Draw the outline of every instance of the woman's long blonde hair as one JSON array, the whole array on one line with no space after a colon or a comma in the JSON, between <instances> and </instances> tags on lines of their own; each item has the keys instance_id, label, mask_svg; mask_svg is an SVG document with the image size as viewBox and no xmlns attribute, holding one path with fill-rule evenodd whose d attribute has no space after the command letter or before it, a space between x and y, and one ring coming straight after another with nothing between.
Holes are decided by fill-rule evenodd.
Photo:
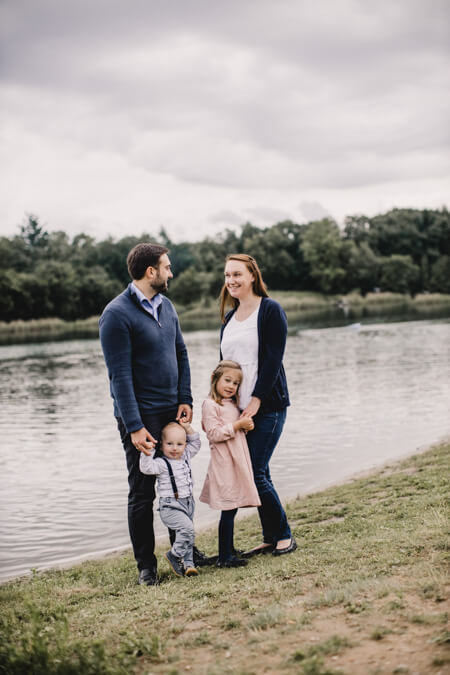
<instances>
[{"instance_id":1,"label":"woman's long blonde hair","mask_svg":"<svg viewBox=\"0 0 450 675\"><path fill-rule=\"evenodd\" d=\"M248 270L254 276L253 287L253 292L260 297L268 297L267 289L262 277L261 272L256 261L253 257L246 254L231 254L226 257L226 261L235 260L244 263ZM220 293L220 311L222 322L224 324L225 315L227 306L236 309L240 302L229 294L225 282Z\"/></svg>"},{"instance_id":2,"label":"woman's long blonde hair","mask_svg":"<svg viewBox=\"0 0 450 675\"><path fill-rule=\"evenodd\" d=\"M214 370L211 376L210 397L217 403L221 405L222 403L222 398L217 391L217 382L223 374L226 369L233 369L239 371L240 377L240 381L239 386L233 399L238 406L239 400L239 388L243 377L242 368L238 362L231 360L221 360Z\"/></svg>"}]
</instances>

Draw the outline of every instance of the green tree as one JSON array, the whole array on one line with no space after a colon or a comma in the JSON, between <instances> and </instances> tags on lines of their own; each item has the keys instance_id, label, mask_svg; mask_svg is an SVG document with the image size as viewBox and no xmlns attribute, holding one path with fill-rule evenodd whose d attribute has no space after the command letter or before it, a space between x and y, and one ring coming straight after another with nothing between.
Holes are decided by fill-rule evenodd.
<instances>
[{"instance_id":1,"label":"green tree","mask_svg":"<svg viewBox=\"0 0 450 675\"><path fill-rule=\"evenodd\" d=\"M111 237L99 242L83 232L71 240L64 231L47 232L36 215L27 215L14 237L0 237L0 320L7 320L59 316L63 318L78 318L100 313L109 300L129 283L126 258L130 249L139 241L154 241L169 247L175 277L168 292L180 303L189 304L195 300L217 296L222 286L225 257L231 253L248 253L257 259L270 289L316 289L326 293L339 293L358 288L363 294L378 285L385 290L414 293L422 289L449 293L450 216L446 208L439 210L396 209L370 218L363 215L348 216L343 233L330 218L301 226L288 220L263 229L246 222L239 231L227 229L217 235L194 242L173 242L163 227L156 237L146 234L125 236L117 241Z\"/></svg>"},{"instance_id":2,"label":"green tree","mask_svg":"<svg viewBox=\"0 0 450 675\"><path fill-rule=\"evenodd\" d=\"M77 285L78 275L71 262L55 261L46 261L37 265L35 272L35 279L38 279L46 285L48 296L48 306L46 312L46 316L51 316L58 317L69 320L78 318L77 310L79 306L78 290Z\"/></svg>"},{"instance_id":3,"label":"green tree","mask_svg":"<svg viewBox=\"0 0 450 675\"><path fill-rule=\"evenodd\" d=\"M409 255L415 263L419 265L426 241L426 235L423 229L422 213L414 209L394 209L384 214L378 215L370 219L369 242L372 250L381 256L387 257L394 254L403 255Z\"/></svg>"},{"instance_id":4,"label":"green tree","mask_svg":"<svg viewBox=\"0 0 450 675\"><path fill-rule=\"evenodd\" d=\"M347 261L346 270L346 276L347 290L360 290L363 295L373 290L378 284L380 261L369 246L367 242L362 242L359 246L353 241L347 241L345 245Z\"/></svg>"},{"instance_id":5,"label":"green tree","mask_svg":"<svg viewBox=\"0 0 450 675\"><path fill-rule=\"evenodd\" d=\"M80 233L74 237L71 243L70 260L76 268L88 268L98 264L99 257L97 249L97 245L93 237L84 233Z\"/></svg>"},{"instance_id":6,"label":"green tree","mask_svg":"<svg viewBox=\"0 0 450 675\"><path fill-rule=\"evenodd\" d=\"M73 250L68 235L63 231L56 231L49 234L47 239L45 248L42 257L49 260L62 260L67 261L71 260Z\"/></svg>"},{"instance_id":7,"label":"green tree","mask_svg":"<svg viewBox=\"0 0 450 675\"><path fill-rule=\"evenodd\" d=\"M211 295L211 285L213 281L213 277L212 273L199 271L192 266L185 270L177 277L170 282L169 296L174 301L183 305L188 305L210 297Z\"/></svg>"},{"instance_id":8,"label":"green tree","mask_svg":"<svg viewBox=\"0 0 450 675\"><path fill-rule=\"evenodd\" d=\"M17 301L20 293L20 286L19 273L13 269L0 270L0 321L8 321L17 318L23 318L19 315L20 311L20 306Z\"/></svg>"},{"instance_id":9,"label":"green tree","mask_svg":"<svg viewBox=\"0 0 450 675\"><path fill-rule=\"evenodd\" d=\"M244 239L242 248L244 252L252 256L256 259L261 270L265 281L269 288L281 290L286 289L297 289L303 286L307 277L307 265L303 259L301 247L301 239L302 227L289 221L285 221L263 230L258 230Z\"/></svg>"},{"instance_id":10,"label":"green tree","mask_svg":"<svg viewBox=\"0 0 450 675\"><path fill-rule=\"evenodd\" d=\"M432 267L430 282L430 290L434 292L446 293L450 294L450 256L444 255L436 261Z\"/></svg>"},{"instance_id":11,"label":"green tree","mask_svg":"<svg viewBox=\"0 0 450 675\"><path fill-rule=\"evenodd\" d=\"M97 263L105 269L109 277L118 279L124 287L130 282L126 262L127 254L134 246L142 241L153 241L155 240L144 234L145 238L141 238L134 236L126 236L116 242L110 237L98 243L96 248L97 252Z\"/></svg>"},{"instance_id":12,"label":"green tree","mask_svg":"<svg viewBox=\"0 0 450 675\"><path fill-rule=\"evenodd\" d=\"M227 229L216 237L212 238L208 237L192 245L192 252L195 258L194 267L201 271L207 272L211 274L210 290L211 296L217 297L224 282L224 269L226 256L231 253L244 253L241 238L232 231ZM253 226L246 224L242 230L249 232Z\"/></svg>"},{"instance_id":13,"label":"green tree","mask_svg":"<svg viewBox=\"0 0 450 675\"><path fill-rule=\"evenodd\" d=\"M345 255L345 246L338 225L332 220L328 218L309 223L303 235L301 248L305 261L309 264L311 276L318 290L324 293L334 293L341 292L345 287L345 270L343 266L343 259Z\"/></svg>"},{"instance_id":14,"label":"green tree","mask_svg":"<svg viewBox=\"0 0 450 675\"><path fill-rule=\"evenodd\" d=\"M49 236L47 230L46 232L40 224L37 216L29 214L24 222L20 227L20 235L29 249L33 252L35 252L46 248Z\"/></svg>"},{"instance_id":15,"label":"green tree","mask_svg":"<svg viewBox=\"0 0 450 675\"><path fill-rule=\"evenodd\" d=\"M0 241L0 264L3 269L10 268L19 272L25 269L30 269L33 263L31 254L22 237L17 235L10 239L2 237Z\"/></svg>"},{"instance_id":16,"label":"green tree","mask_svg":"<svg viewBox=\"0 0 450 675\"><path fill-rule=\"evenodd\" d=\"M420 267L414 263L411 256L399 255L393 255L381 260L380 269L380 288L384 291L390 291L400 293L413 293L417 292L420 276Z\"/></svg>"},{"instance_id":17,"label":"green tree","mask_svg":"<svg viewBox=\"0 0 450 675\"><path fill-rule=\"evenodd\" d=\"M73 309L77 318L87 318L91 316L99 315L109 301L123 290L123 286L119 280L110 278L105 269L99 266L93 266L84 269L83 273L78 276L75 291L76 305Z\"/></svg>"},{"instance_id":18,"label":"green tree","mask_svg":"<svg viewBox=\"0 0 450 675\"><path fill-rule=\"evenodd\" d=\"M369 234L371 223L370 219L363 215L353 215L345 217L344 236L345 238L354 242L358 247L364 243L368 245L370 234Z\"/></svg>"}]
</instances>

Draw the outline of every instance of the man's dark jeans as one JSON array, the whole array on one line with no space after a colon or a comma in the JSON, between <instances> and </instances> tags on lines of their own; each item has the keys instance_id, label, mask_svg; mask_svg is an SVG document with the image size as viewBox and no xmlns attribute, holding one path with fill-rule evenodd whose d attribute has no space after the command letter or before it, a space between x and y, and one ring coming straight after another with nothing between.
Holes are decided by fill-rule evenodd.
<instances>
[{"instance_id":1,"label":"man's dark jeans","mask_svg":"<svg viewBox=\"0 0 450 675\"><path fill-rule=\"evenodd\" d=\"M157 567L157 561L154 554L155 542L153 523L153 504L155 497L155 476L142 474L139 468L140 452L132 444L130 435L126 430L122 420L117 418L118 427L125 452L128 471L129 492L128 497L128 522L131 541L137 565L139 570L148 569L156 571ZM170 410L154 414L141 413L143 424L153 437L159 440L161 430L168 422L176 420L177 408Z\"/></svg>"}]
</instances>

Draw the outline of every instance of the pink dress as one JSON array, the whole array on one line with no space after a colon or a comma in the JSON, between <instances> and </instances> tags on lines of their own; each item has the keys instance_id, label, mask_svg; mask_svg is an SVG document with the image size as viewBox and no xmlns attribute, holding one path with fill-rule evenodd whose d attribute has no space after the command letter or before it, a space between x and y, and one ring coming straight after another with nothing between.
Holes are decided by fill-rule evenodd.
<instances>
[{"instance_id":1,"label":"pink dress","mask_svg":"<svg viewBox=\"0 0 450 675\"><path fill-rule=\"evenodd\" d=\"M211 455L206 478L199 499L214 509L225 510L249 506L257 506L261 504L254 481L250 457L244 431L235 432L232 425L240 416L240 411L231 399L222 399L222 406L209 397L202 404L202 424L210 444Z\"/></svg>"}]
</instances>

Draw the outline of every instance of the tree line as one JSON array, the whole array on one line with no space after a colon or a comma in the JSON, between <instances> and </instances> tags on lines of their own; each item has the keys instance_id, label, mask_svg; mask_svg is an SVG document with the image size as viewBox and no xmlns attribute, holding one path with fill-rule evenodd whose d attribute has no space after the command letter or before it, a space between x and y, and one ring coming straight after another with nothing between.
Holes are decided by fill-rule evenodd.
<instances>
[{"instance_id":1,"label":"tree line","mask_svg":"<svg viewBox=\"0 0 450 675\"><path fill-rule=\"evenodd\" d=\"M139 241L152 241L168 246L175 277L170 284L169 297L183 306L217 297L223 282L224 258L229 253L248 253L257 259L269 289L315 291L327 294L344 294L356 290L363 294L376 290L415 294L422 292L450 293L450 215L446 208L436 210L394 209L371 218L362 215L346 217L342 230L331 217L303 224L286 221L262 229L246 222L238 232L228 229L213 237L207 237L197 242L173 242L163 228L156 236L145 232L138 236L126 236L116 241L112 237L99 241L82 232L71 239L64 231L47 232L36 216L28 214L15 237L0 237L0 321L54 317L72 320L100 314L107 302L122 290L129 281L125 262L128 251Z\"/></svg>"}]
</instances>

